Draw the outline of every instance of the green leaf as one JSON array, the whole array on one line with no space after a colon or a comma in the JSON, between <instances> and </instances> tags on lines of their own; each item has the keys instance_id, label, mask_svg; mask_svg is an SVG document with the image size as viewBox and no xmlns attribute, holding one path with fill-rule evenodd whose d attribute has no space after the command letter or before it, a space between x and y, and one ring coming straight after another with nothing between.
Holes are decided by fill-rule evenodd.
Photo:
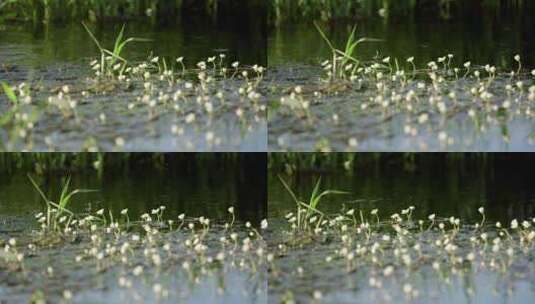
<instances>
[{"instance_id":1,"label":"green leaf","mask_svg":"<svg viewBox=\"0 0 535 304\"><path fill-rule=\"evenodd\" d=\"M4 92L10 101L15 105L19 104L18 103L18 99L15 93L11 87L7 84L4 82L2 82L1 84Z\"/></svg>"}]
</instances>

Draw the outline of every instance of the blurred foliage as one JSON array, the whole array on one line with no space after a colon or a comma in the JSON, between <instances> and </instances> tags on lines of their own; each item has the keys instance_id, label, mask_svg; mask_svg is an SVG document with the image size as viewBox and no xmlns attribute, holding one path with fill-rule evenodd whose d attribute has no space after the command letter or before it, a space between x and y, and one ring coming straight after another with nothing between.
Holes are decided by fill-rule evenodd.
<instances>
[{"instance_id":1,"label":"blurred foliage","mask_svg":"<svg viewBox=\"0 0 535 304\"><path fill-rule=\"evenodd\" d=\"M95 170L99 171L108 170L114 170L120 172L136 169L150 169L174 171L186 171L221 168L232 166L239 166L241 162L255 156L247 153L240 154L236 153L0 153L0 173L4 173L9 174L19 170L41 174L46 174L57 171L76 171Z\"/></svg>"},{"instance_id":2,"label":"blurred foliage","mask_svg":"<svg viewBox=\"0 0 535 304\"><path fill-rule=\"evenodd\" d=\"M231 13L236 15L259 11L265 16L264 0L150 0L26 0L5 0L0 2L0 21L30 21L34 23L42 23L76 21L91 21L95 22L110 19L119 19L124 20L136 18L148 18L155 23L172 22L185 17L196 17L217 19Z\"/></svg>"},{"instance_id":3,"label":"blurred foliage","mask_svg":"<svg viewBox=\"0 0 535 304\"><path fill-rule=\"evenodd\" d=\"M415 171L432 168L436 170L446 170L452 168L463 170L482 170L502 168L529 170L535 167L535 154L528 153L524 154L508 153L270 153L268 159L268 165L270 173L281 173L292 174L302 172L311 172L344 171L351 173L357 171L378 170L386 170L394 168L410 171Z\"/></svg>"},{"instance_id":4,"label":"blurred foliage","mask_svg":"<svg viewBox=\"0 0 535 304\"><path fill-rule=\"evenodd\" d=\"M423 14L429 18L437 18L448 19L454 16L462 16L464 12L483 10L499 13L504 10L515 11L535 8L534 1L520 0L488 0L476 1L454 0L269 0L268 12L270 24L279 24L290 21L303 21L318 20L329 21L346 18L353 19L374 16L380 16L386 19L394 17L414 17Z\"/></svg>"}]
</instances>

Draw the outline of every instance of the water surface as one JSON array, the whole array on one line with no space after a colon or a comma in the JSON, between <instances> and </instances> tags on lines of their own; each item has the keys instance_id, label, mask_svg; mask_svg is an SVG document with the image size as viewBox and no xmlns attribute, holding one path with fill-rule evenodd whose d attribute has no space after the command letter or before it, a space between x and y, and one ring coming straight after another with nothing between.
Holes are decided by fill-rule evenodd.
<instances>
[{"instance_id":1,"label":"water surface","mask_svg":"<svg viewBox=\"0 0 535 304\"><path fill-rule=\"evenodd\" d=\"M535 34L533 30L535 23L528 8L522 12L504 10L498 14L491 14L484 11L479 12L467 9L464 16L453 17L448 20L421 15L403 18L384 19L379 17L362 18L352 22L344 21L334 22L321 28L338 48L343 48L353 26L356 26L358 39L362 37L380 39L380 42L369 42L360 44L357 48L356 55L360 60L369 60L377 56L382 57L390 56L399 60L402 65L408 57L415 57L415 63L420 66L447 54L453 54L457 63L469 61L477 65L489 64L504 68L512 68L514 54L520 54L526 67L535 67ZM268 60L271 67L303 63L314 64L331 56L330 50L321 38L313 24L289 24L270 31L268 38Z\"/></svg>"},{"instance_id":2,"label":"water surface","mask_svg":"<svg viewBox=\"0 0 535 304\"><path fill-rule=\"evenodd\" d=\"M533 265L532 244L525 249L513 242L514 258L508 259L504 251L507 245L491 254L491 245L473 245L471 238L484 233L473 225L482 222L482 217L477 208L484 206L489 239L495 238L494 221L501 221L506 228L513 219L532 221L535 214L535 193L532 180L532 163L522 157L505 157L505 161L476 163L470 162L438 162L438 156L433 161L401 164L384 157L380 163L359 167L351 171L314 168L295 172L292 176L281 174L300 199L307 201L318 178L322 178L322 190L330 189L348 191L348 195L326 196L317 207L332 219L355 208L355 217L360 225L360 213L374 228L369 238L349 227L347 232L324 225L321 233L312 237L305 232L290 231L290 225L285 218L287 213L296 211L296 205L273 171L269 179L269 214L271 225L277 227L270 231L269 244L277 258L272 268L269 289L269 303L277 303L285 299L307 302L320 295L322 303L350 303L371 301L385 303L405 302L410 303L449 303L453 300L459 303L528 303L533 296ZM427 226L429 214L436 214L437 218L459 217L463 227L448 240L459 246L448 255L438 241L443 241L445 233L432 229L420 231L415 223L422 218ZM415 207L412 217L414 221L404 219L409 234L397 237L387 225L382 228L373 226L376 219L369 213L376 208L382 221L389 221L391 216L410 206ZM344 250L354 255L353 267L343 254ZM473 264L466 257L471 251L477 254ZM385 276L384 271L389 265L393 272ZM408 265L401 259L405 254L408 260ZM439 271L431 266L438 262ZM350 215L346 225L351 227ZM458 257L462 262L454 262ZM376 245L380 250L373 251ZM432 160L432 156L424 159Z\"/></svg>"},{"instance_id":3,"label":"water surface","mask_svg":"<svg viewBox=\"0 0 535 304\"><path fill-rule=\"evenodd\" d=\"M146 103L131 107L145 95L142 82L132 81L133 86L122 89L116 80L97 80L89 65L92 60L100 56L99 50L80 23L70 23L36 27L26 24L8 24L0 27L0 79L14 87L24 83L28 85L35 106L20 110L32 117L36 141L30 144L17 135L16 127L8 123L0 134L1 150L16 151L22 150L45 151L51 150L68 151L93 150L89 145L104 151L124 150L129 151L265 151L267 128L260 105L242 102L237 90L246 82L218 79L210 88L210 98L218 92L224 93L224 106L214 106L214 115L205 115L204 108L195 102L197 94L188 95L193 104L174 107L165 102L158 102L156 109L157 115L147 115ZM158 56L161 74L164 66L172 70L178 78L183 66L175 61L182 56L187 69L198 69L197 63L213 56L225 55L222 65L228 67L237 60L244 69L255 64L263 66L267 64L265 52L265 35L260 21L252 22L250 27L238 27L234 20L217 22L198 18L188 18L170 25L156 26L140 21L127 21L124 37L136 37L150 40L128 44L121 55L132 67ZM55 107L45 109L46 102L50 97L57 98L58 88L69 86L80 114L75 121L57 115ZM112 49L116 38L123 25L117 21L88 25L104 48ZM196 81L196 75L191 75L172 85L156 84L161 75L152 71L153 99L166 94L172 96L178 90L184 90L185 80ZM0 96L0 108L7 113L10 103L4 96ZM183 122L186 115L196 111L197 118L194 124ZM102 114L107 115L107 124L97 125ZM88 91L97 91L97 95L83 96L79 94ZM239 106L244 114L239 118L235 113ZM115 141L118 137L124 144L116 148ZM93 125L87 129L81 125ZM180 134L171 132L180 129ZM207 136L215 140L204 140ZM102 89L107 84L109 90ZM178 107L183 112L177 113Z\"/></svg>"},{"instance_id":4,"label":"water surface","mask_svg":"<svg viewBox=\"0 0 535 304\"><path fill-rule=\"evenodd\" d=\"M23 268L13 265L13 251L7 250L0 253L0 300L16 303L39 299L56 302L61 301L65 290L71 290L73 303L89 303L107 301L111 303L126 301L157 303L175 303L181 301L188 303L246 303L266 303L267 289L265 271L260 260L253 260L239 250L232 255L233 249L220 243L220 238L229 238L230 232L236 232L243 239L247 234L245 222L250 221L256 228L266 215L265 178L265 157L245 154L235 166L216 161L201 165L186 161L179 165L171 160L162 165L154 166L140 162L135 166L117 167L110 165L101 170L46 171L39 175L28 169L0 170L0 244L4 247L12 237L17 239L16 252L25 254ZM92 215L101 208L112 213L115 219L121 218L122 226L125 220L119 213L126 208L133 228L114 235L100 228L90 233L79 228L76 234L40 234L35 214L45 211L43 201L28 179L29 172L50 199L56 201L68 176L72 177L70 189L93 189L98 191L76 195L67 207L79 216ZM187 223L198 223L198 217L210 218L212 226L207 234L201 232L194 238L192 230L170 228L168 220L180 223L178 216L185 212ZM205 247L205 254L213 259L221 250L231 257L220 263L208 262L204 257L196 256L184 243L198 237ZM139 218L144 212L152 215L154 221L152 238L147 238L141 231ZM231 231L222 225L233 220L228 210L231 206L235 208L235 223ZM263 241L254 239L251 245L253 253L263 246ZM120 257L115 253L126 244L132 249ZM166 206L161 220L151 211ZM154 290L157 283L166 291L165 296ZM138 266L143 268L143 273L135 275L131 271ZM187 272L182 265L187 261L192 267ZM91 254L91 250L102 253L101 259ZM154 263L154 255L161 257L161 262ZM134 235L141 235L141 241L134 241ZM128 289L121 280L130 280ZM97 244L90 237L102 238ZM252 262L237 266L244 259ZM38 247L34 250L28 248L30 244ZM171 247L164 249L164 243Z\"/></svg>"},{"instance_id":5,"label":"water surface","mask_svg":"<svg viewBox=\"0 0 535 304\"><path fill-rule=\"evenodd\" d=\"M387 100L395 93L407 93L404 89L390 87L384 96L376 95L374 79L363 85L350 85L350 89L325 93L323 89L328 78L320 66L321 61L332 59L332 51L311 22L298 24L286 24L272 30L268 37L268 62L270 69L270 86L273 92L271 100L268 144L271 151L417 151L491 151L495 152L520 151L534 151L534 127L531 115L517 117L509 116L505 119L483 118L485 126L468 118L464 111L446 118L434 119L429 127L417 131L417 135L409 136L407 124L415 120L407 110L397 108L392 102L384 108L379 107L379 115L370 107L359 109L363 103L380 99ZM473 70L486 65L495 66L502 76L497 78L493 102L498 108L507 98L501 92L508 82L506 73L518 70L518 63L514 60L515 54L520 56L524 74L513 82L520 80L529 87L533 84L533 77L530 73L535 64L535 25L529 9L521 12L505 9L498 13L466 9L460 16L444 19L419 14L402 18L382 18L378 17L358 18L354 21L340 20L321 24L321 28L337 49L343 49L354 25L358 37L374 38L380 41L360 43L353 55L362 63L381 62L385 58L390 58L389 66L395 71L399 69L411 74L414 67L405 60L413 56L416 69L427 69L429 61L438 62L440 57L451 55L448 64L459 69L464 74L464 63L470 61ZM302 99L310 104L307 110L312 118L305 119L299 115L300 111L277 106L282 97L288 98L293 89L298 86L308 93ZM476 82L451 80L446 83L441 94L468 92ZM465 106L479 105L466 96L459 98ZM311 92L320 92L319 96L312 96ZM522 101L528 108L531 101ZM422 96L426 102L431 94ZM359 144L349 145L350 140ZM382 73L389 76L388 69ZM477 109L476 113L484 112Z\"/></svg>"}]
</instances>

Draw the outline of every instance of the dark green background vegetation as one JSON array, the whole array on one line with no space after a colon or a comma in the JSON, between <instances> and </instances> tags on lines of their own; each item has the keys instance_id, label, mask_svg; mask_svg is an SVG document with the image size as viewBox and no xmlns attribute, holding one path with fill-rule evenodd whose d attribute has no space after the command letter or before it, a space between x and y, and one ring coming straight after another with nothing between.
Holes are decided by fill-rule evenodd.
<instances>
[{"instance_id":1,"label":"dark green background vegetation","mask_svg":"<svg viewBox=\"0 0 535 304\"><path fill-rule=\"evenodd\" d=\"M535 9L535 2L523 0L306 0L302 1L288 0L268 0L269 4L268 11L270 23L275 24L291 21L316 20L321 19L327 21L332 21L338 19L354 19L379 16L379 10L384 18L408 18L449 19L454 17L465 18L475 14L489 13L500 14L507 11L511 13Z\"/></svg>"},{"instance_id":2,"label":"dark green background vegetation","mask_svg":"<svg viewBox=\"0 0 535 304\"><path fill-rule=\"evenodd\" d=\"M268 165L272 172L284 172L289 173L301 171L313 171L317 172L343 170L349 172L363 171L373 169L387 170L393 168L409 171L434 170L444 170L451 168L469 172L471 170L503 170L511 173L520 171L529 172L535 167L535 155L530 153L270 153Z\"/></svg>"},{"instance_id":3,"label":"dark green background vegetation","mask_svg":"<svg viewBox=\"0 0 535 304\"><path fill-rule=\"evenodd\" d=\"M111 1L103 0L10 0L0 2L0 19L7 20L32 21L36 23L43 22L73 21L88 20L99 21L111 19L120 19L124 20L138 18L150 18L156 22L171 21L194 16L202 18L223 18L231 15L235 16L240 15L261 14L265 13L263 0L226 0L222 1L214 0L115 0Z\"/></svg>"}]
</instances>

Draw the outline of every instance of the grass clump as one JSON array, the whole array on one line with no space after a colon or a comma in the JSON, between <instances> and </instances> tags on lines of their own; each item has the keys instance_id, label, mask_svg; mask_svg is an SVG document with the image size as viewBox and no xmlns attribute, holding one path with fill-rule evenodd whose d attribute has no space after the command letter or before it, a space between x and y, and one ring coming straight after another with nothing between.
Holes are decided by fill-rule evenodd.
<instances>
[{"instance_id":1,"label":"grass clump","mask_svg":"<svg viewBox=\"0 0 535 304\"><path fill-rule=\"evenodd\" d=\"M332 54L332 61L327 61L323 63L324 70L327 70L331 79L344 79L348 76L353 77L359 66L360 62L354 55L356 51L357 46L364 42L381 41L377 39L367 38L356 38L356 26L353 27L348 37L344 49L336 48L334 45L328 38L317 22L314 23L314 24L318 32L329 47Z\"/></svg>"},{"instance_id":2,"label":"grass clump","mask_svg":"<svg viewBox=\"0 0 535 304\"><path fill-rule=\"evenodd\" d=\"M95 192L97 190L76 189L70 192L69 189L71 178L68 177L62 188L61 193L57 201L53 201L47 197L39 186L29 174L28 177L34 187L43 199L45 203L46 210L44 215L40 214L39 217L39 222L41 223L43 230L50 231L57 231L62 223L67 227L68 227L73 218L74 213L67 208L70 203L73 196L83 193Z\"/></svg>"},{"instance_id":3,"label":"grass clump","mask_svg":"<svg viewBox=\"0 0 535 304\"><path fill-rule=\"evenodd\" d=\"M127 45L133 42L146 42L151 41L147 39L131 37L126 39L124 36L125 25L123 25L115 41L113 50L105 49L85 23L81 23L100 51L100 64L95 67L99 76L105 76L103 75L111 76L115 74L122 75L126 69L128 61L121 56L124 49Z\"/></svg>"},{"instance_id":4,"label":"grass clump","mask_svg":"<svg viewBox=\"0 0 535 304\"><path fill-rule=\"evenodd\" d=\"M321 224L325 215L325 214L318 209L318 206L322 200L329 195L337 195L348 194L348 192L333 190L328 190L320 191L321 182L321 178L318 179L312 192L307 202L300 200L283 178L279 176L280 181L296 203L297 208L295 217L292 213L288 220L291 222L294 229L303 231Z\"/></svg>"}]
</instances>

